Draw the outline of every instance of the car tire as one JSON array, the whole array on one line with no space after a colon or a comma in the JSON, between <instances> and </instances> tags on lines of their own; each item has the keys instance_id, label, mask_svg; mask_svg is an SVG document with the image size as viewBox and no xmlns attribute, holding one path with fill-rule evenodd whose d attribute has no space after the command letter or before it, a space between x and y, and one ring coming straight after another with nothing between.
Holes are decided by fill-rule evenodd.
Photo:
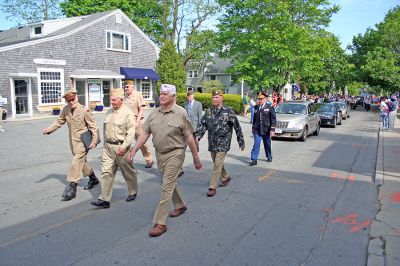
<instances>
[{"instance_id":1,"label":"car tire","mask_svg":"<svg viewBox=\"0 0 400 266\"><path fill-rule=\"evenodd\" d=\"M307 126L306 126L303 131L303 133L301 137L300 136L300 141L305 142L306 142L308 135L308 130Z\"/></svg>"},{"instance_id":2,"label":"car tire","mask_svg":"<svg viewBox=\"0 0 400 266\"><path fill-rule=\"evenodd\" d=\"M350 118L350 115L348 113L347 118Z\"/></svg>"},{"instance_id":3,"label":"car tire","mask_svg":"<svg viewBox=\"0 0 400 266\"><path fill-rule=\"evenodd\" d=\"M320 125L318 122L317 128L314 132L313 134L314 136L318 136L320 131Z\"/></svg>"}]
</instances>

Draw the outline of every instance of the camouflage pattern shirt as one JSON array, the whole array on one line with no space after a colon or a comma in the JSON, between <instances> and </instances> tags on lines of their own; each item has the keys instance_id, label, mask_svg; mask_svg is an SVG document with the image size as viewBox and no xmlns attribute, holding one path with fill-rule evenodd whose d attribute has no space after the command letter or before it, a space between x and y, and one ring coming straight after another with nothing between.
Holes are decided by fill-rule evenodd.
<instances>
[{"instance_id":1,"label":"camouflage pattern shirt","mask_svg":"<svg viewBox=\"0 0 400 266\"><path fill-rule=\"evenodd\" d=\"M218 109L214 107L207 109L202 117L199 125L195 133L195 136L203 137L203 136L208 129L208 138L209 146L208 150L211 152L226 152L230 150L230 146L232 137L233 127L236 133L237 139L239 146L244 148L245 145L242 130L238 120L231 108L223 106Z\"/></svg>"}]
</instances>

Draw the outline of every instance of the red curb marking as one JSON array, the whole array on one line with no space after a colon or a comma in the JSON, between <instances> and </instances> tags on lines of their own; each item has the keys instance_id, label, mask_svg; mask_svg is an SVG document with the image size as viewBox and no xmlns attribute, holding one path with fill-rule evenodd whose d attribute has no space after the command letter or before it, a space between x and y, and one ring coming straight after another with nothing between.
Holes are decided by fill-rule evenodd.
<instances>
[{"instance_id":1,"label":"red curb marking","mask_svg":"<svg viewBox=\"0 0 400 266\"><path fill-rule=\"evenodd\" d=\"M348 177L338 175L337 172L332 172L330 176L330 178L334 179L338 178L336 179L341 179L346 180L346 179L350 181L355 181L356 179L357 178L353 175L349 175Z\"/></svg>"},{"instance_id":2,"label":"red curb marking","mask_svg":"<svg viewBox=\"0 0 400 266\"><path fill-rule=\"evenodd\" d=\"M398 203L400 203L400 192L394 192L391 196L391 201Z\"/></svg>"},{"instance_id":3,"label":"red curb marking","mask_svg":"<svg viewBox=\"0 0 400 266\"><path fill-rule=\"evenodd\" d=\"M337 178L337 173L336 172L332 172L330 176L332 178Z\"/></svg>"},{"instance_id":4,"label":"red curb marking","mask_svg":"<svg viewBox=\"0 0 400 266\"><path fill-rule=\"evenodd\" d=\"M356 177L354 175L350 175L348 178L349 181L355 181Z\"/></svg>"},{"instance_id":5,"label":"red curb marking","mask_svg":"<svg viewBox=\"0 0 400 266\"><path fill-rule=\"evenodd\" d=\"M359 231L365 227L370 225L371 223L371 221L369 220L367 220L358 225L354 226L351 228L350 232L357 232Z\"/></svg>"},{"instance_id":6,"label":"red curb marking","mask_svg":"<svg viewBox=\"0 0 400 266\"><path fill-rule=\"evenodd\" d=\"M343 217L341 217L337 218L332 221L334 223L341 223L345 224L354 225L358 224L357 219L358 215L357 213L353 213L347 216Z\"/></svg>"}]
</instances>

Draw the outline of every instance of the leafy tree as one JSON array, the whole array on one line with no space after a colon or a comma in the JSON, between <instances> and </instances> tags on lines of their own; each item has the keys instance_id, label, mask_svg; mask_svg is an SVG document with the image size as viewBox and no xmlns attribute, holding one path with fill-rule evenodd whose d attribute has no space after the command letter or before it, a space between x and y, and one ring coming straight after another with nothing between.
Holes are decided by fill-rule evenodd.
<instances>
[{"instance_id":1,"label":"leafy tree","mask_svg":"<svg viewBox=\"0 0 400 266\"><path fill-rule=\"evenodd\" d=\"M59 4L61 0L42 0L38 1L32 0L4 0L2 6L1 10L6 13L8 13L7 19L14 21L20 24L31 23L60 17L61 15Z\"/></svg>"},{"instance_id":2,"label":"leafy tree","mask_svg":"<svg viewBox=\"0 0 400 266\"><path fill-rule=\"evenodd\" d=\"M176 51L176 48L173 42L167 39L164 45L160 51L159 59L157 62L156 70L160 75L160 79L159 83L166 83L175 85L177 89L177 92L186 92L186 85L185 87L186 79L186 73L184 68L180 57Z\"/></svg>"},{"instance_id":3,"label":"leafy tree","mask_svg":"<svg viewBox=\"0 0 400 266\"><path fill-rule=\"evenodd\" d=\"M338 11L337 5L329 6L329 0L312 0L308 1L296 0L277 1L273 0L218 0L225 12L222 16L218 25L219 31L219 40L224 49L220 55L233 59L234 66L230 73L240 73L239 78L242 78L253 86L270 87L277 89L289 81L303 80L310 85L315 79L320 80L327 74L322 71L324 66L323 61L325 52L318 45L324 42L319 39L325 35L322 28L328 25L331 15Z\"/></svg>"},{"instance_id":4,"label":"leafy tree","mask_svg":"<svg viewBox=\"0 0 400 266\"><path fill-rule=\"evenodd\" d=\"M225 90L224 85L221 81L217 80L213 80L211 81L203 81L201 84L203 94L204 93L211 93L214 89L218 89L223 91Z\"/></svg>"},{"instance_id":5,"label":"leafy tree","mask_svg":"<svg viewBox=\"0 0 400 266\"><path fill-rule=\"evenodd\" d=\"M121 10L143 31L156 43L161 44L163 40L163 31L161 17L162 19L162 6L159 0L145 0L147 1L135 0L126 1L124 0L66 0L60 4L63 13L68 17L87 15L100 12L117 9Z\"/></svg>"}]
</instances>

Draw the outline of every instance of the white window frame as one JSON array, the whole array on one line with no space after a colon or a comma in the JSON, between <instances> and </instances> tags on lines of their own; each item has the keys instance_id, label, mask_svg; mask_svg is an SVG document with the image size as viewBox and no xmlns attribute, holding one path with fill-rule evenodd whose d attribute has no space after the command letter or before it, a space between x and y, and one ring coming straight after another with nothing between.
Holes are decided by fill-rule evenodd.
<instances>
[{"instance_id":1,"label":"white window frame","mask_svg":"<svg viewBox=\"0 0 400 266\"><path fill-rule=\"evenodd\" d=\"M189 78L198 78L198 70L189 70Z\"/></svg>"},{"instance_id":2,"label":"white window frame","mask_svg":"<svg viewBox=\"0 0 400 266\"><path fill-rule=\"evenodd\" d=\"M142 93L144 100L152 100L153 96L151 95L153 94L152 89L152 82L149 80L142 80L144 79L140 80L140 92ZM143 84L148 84L149 86L149 97L147 98L146 99L144 95L143 94Z\"/></svg>"},{"instance_id":3,"label":"white window frame","mask_svg":"<svg viewBox=\"0 0 400 266\"><path fill-rule=\"evenodd\" d=\"M131 35L127 33L121 32L116 31L106 30L105 44L106 50L124 52L131 52ZM119 49L113 48L113 43L112 38L113 40L113 34L123 35L123 44L124 48L123 49ZM110 47L108 47L108 34L110 34ZM128 47L125 46L127 45Z\"/></svg>"},{"instance_id":4,"label":"white window frame","mask_svg":"<svg viewBox=\"0 0 400 266\"><path fill-rule=\"evenodd\" d=\"M65 104L64 98L62 98L62 96L64 93L64 69L56 68L38 68L37 70L39 75L38 80L38 104L41 106L49 106ZM58 82L62 83L60 85L61 90L61 101L60 102L50 103L42 103L42 93L41 88L42 82L51 82L55 83ZM41 72L59 72L60 74L60 79L59 81L49 80L42 80L41 77Z\"/></svg>"}]
</instances>

